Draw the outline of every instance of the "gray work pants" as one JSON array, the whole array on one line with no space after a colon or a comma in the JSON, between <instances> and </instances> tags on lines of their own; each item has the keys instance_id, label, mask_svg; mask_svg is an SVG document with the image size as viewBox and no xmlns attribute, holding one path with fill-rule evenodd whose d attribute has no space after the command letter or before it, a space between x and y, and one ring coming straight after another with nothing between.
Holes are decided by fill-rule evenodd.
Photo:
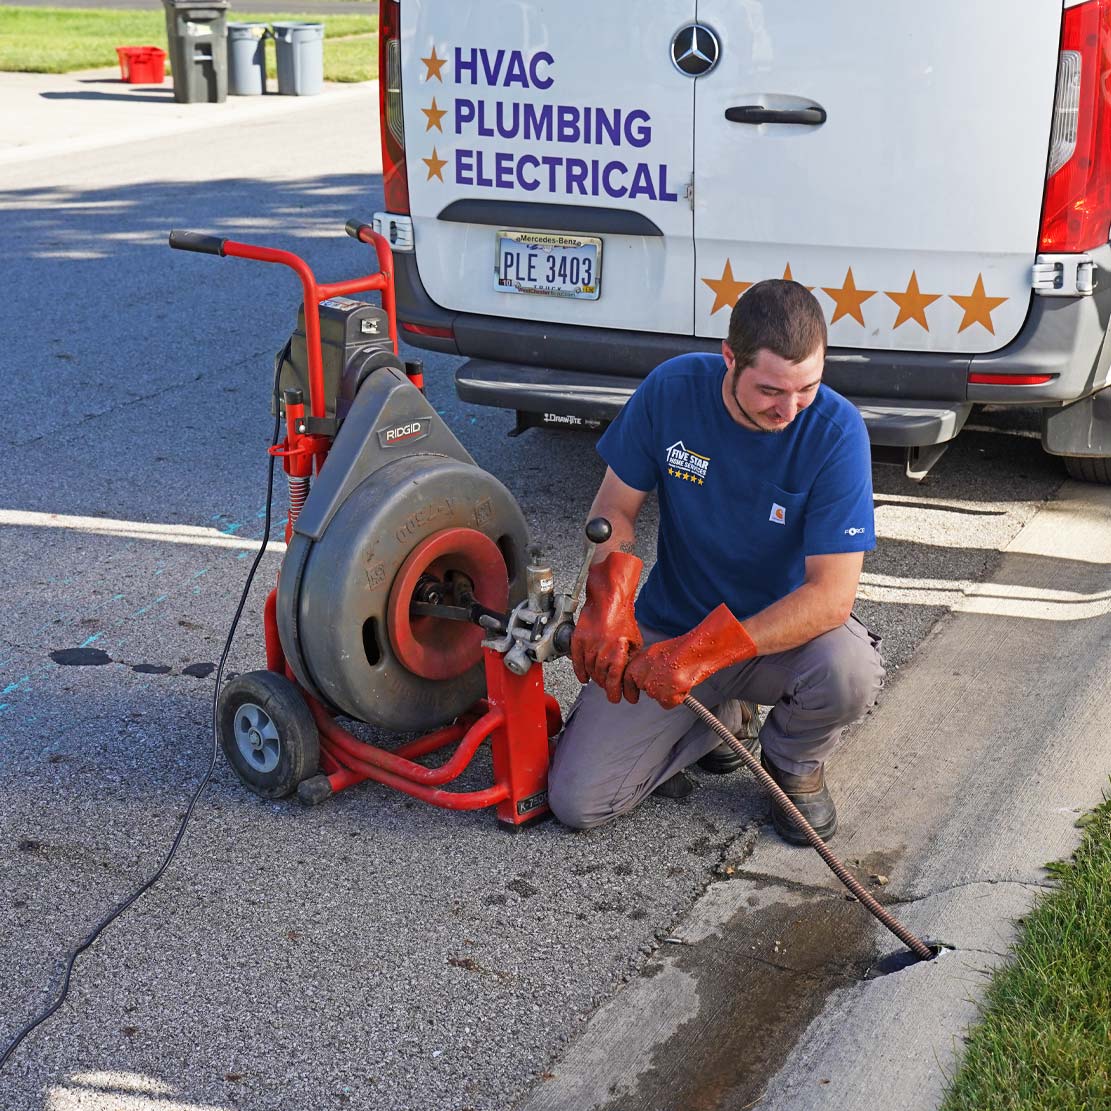
<instances>
[{"instance_id":1,"label":"gray work pants","mask_svg":"<svg viewBox=\"0 0 1111 1111\"><path fill-rule=\"evenodd\" d=\"M716 672L690 692L735 732L741 728L739 699L772 707L760 731L760 742L770 761L785 771L805 775L823 764L848 726L863 717L875 703L885 675L879 652L880 639L853 616L845 624L797 648L744 661ZM716 748L719 738L682 705L668 711L642 693L637 704L608 702L604 690L592 682L585 685L569 714L549 772L549 803L557 819L574 828L594 828L630 810L668 778ZM643 629L646 645L665 639L663 634Z\"/></svg>"}]
</instances>

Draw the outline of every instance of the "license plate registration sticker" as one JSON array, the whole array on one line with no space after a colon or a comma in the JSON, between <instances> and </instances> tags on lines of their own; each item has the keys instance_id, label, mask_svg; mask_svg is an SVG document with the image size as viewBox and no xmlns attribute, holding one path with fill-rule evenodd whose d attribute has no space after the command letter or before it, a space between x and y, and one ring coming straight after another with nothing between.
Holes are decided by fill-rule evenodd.
<instances>
[{"instance_id":1,"label":"license plate registration sticker","mask_svg":"<svg viewBox=\"0 0 1111 1111\"><path fill-rule=\"evenodd\" d=\"M495 290L508 293L529 293L578 299L599 299L602 239L552 233L511 231L501 230L496 233L495 268Z\"/></svg>"}]
</instances>

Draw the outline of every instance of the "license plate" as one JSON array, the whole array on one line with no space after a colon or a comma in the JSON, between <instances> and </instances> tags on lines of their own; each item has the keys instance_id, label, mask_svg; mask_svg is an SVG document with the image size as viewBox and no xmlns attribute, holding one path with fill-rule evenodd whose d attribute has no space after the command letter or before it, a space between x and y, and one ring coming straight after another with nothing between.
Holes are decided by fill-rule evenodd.
<instances>
[{"instance_id":1,"label":"license plate","mask_svg":"<svg viewBox=\"0 0 1111 1111\"><path fill-rule=\"evenodd\" d=\"M600 269L602 242L600 238L580 237L553 233L498 231L496 235L495 266L495 287L499 292L540 294L576 299L598 299L600 294Z\"/></svg>"}]
</instances>

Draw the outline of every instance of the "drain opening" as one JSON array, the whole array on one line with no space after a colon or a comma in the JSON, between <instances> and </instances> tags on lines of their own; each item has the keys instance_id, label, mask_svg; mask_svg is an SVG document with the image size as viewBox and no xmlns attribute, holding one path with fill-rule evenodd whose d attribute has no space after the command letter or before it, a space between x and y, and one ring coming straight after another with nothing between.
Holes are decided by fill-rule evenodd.
<instances>
[{"instance_id":1,"label":"drain opening","mask_svg":"<svg viewBox=\"0 0 1111 1111\"><path fill-rule=\"evenodd\" d=\"M890 954L874 964L865 975L865 979L875 979L902 971L926 962L921 961L913 952L903 949ZM949 952L955 951L955 946L942 942L928 940L924 942L934 955L930 960L935 960Z\"/></svg>"}]
</instances>

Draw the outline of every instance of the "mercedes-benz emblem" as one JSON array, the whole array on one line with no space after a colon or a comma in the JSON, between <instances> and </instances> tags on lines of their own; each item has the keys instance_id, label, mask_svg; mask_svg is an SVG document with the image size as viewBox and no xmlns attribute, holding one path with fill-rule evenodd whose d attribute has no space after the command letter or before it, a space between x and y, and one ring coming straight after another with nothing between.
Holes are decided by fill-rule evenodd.
<instances>
[{"instance_id":1,"label":"mercedes-benz emblem","mask_svg":"<svg viewBox=\"0 0 1111 1111\"><path fill-rule=\"evenodd\" d=\"M673 63L680 72L692 78L708 74L717 64L720 56L720 45L716 34L704 24L693 23L680 28L671 40L671 56Z\"/></svg>"}]
</instances>

